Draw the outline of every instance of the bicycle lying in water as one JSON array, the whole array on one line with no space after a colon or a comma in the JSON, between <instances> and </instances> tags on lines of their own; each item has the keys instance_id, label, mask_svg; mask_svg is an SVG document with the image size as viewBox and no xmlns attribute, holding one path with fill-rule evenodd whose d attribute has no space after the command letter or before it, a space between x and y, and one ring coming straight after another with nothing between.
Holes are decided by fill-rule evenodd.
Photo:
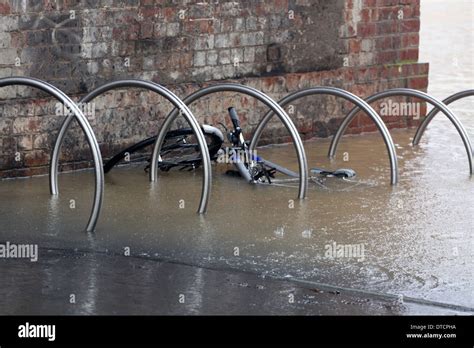
<instances>
[{"instance_id":1,"label":"bicycle lying in water","mask_svg":"<svg viewBox=\"0 0 474 348\"><path fill-rule=\"evenodd\" d=\"M224 141L224 136L220 129L209 125L201 125L205 137L211 160L220 163L234 164L235 170L228 170L226 174L240 176L250 183L273 184L279 184L286 182L297 181L299 177L298 173L270 161L264 159L249 150L249 142L245 141L239 119L235 109L231 106L228 110L233 129L229 130L224 124L219 123L225 130L229 142L231 146L223 147ZM198 143L191 128L183 128L170 131L166 135L161 150L158 164L158 168L163 171L170 171L173 167L182 170L193 170L199 167L202 161ZM125 149L111 158L104 166L104 173L108 172L121 161L130 157L134 153L154 144L158 137L154 136L139 142ZM353 177L357 174L351 169L339 169L335 171L331 171L319 168L312 168L310 172L314 175L309 178L314 182L321 183L318 179L326 177L349 178ZM283 179L276 178L277 173L290 178ZM150 169L148 164L145 170Z\"/></svg>"}]
</instances>

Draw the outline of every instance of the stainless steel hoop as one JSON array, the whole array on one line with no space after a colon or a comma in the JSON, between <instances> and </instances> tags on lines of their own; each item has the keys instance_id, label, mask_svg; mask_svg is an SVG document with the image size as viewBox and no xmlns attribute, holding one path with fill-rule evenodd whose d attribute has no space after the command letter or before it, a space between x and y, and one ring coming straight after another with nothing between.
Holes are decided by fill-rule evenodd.
<instances>
[{"instance_id":1,"label":"stainless steel hoop","mask_svg":"<svg viewBox=\"0 0 474 348\"><path fill-rule=\"evenodd\" d=\"M196 119L186 105L173 93L164 87L151 81L128 79L110 82L103 85L90 92L79 101L81 103L86 103L98 96L113 89L129 87L140 88L146 89L157 93L165 98L173 104L176 110L180 110L196 135L202 156L203 176L203 181L200 202L198 212L203 214L206 210L209 199L212 179L210 157L204 135ZM57 180L58 174L58 166L60 149L69 126L73 119L72 115L65 119L62 125L55 144L52 156L50 171L50 189L53 194L57 194L58 190L58 184Z\"/></svg>"},{"instance_id":2,"label":"stainless steel hoop","mask_svg":"<svg viewBox=\"0 0 474 348\"><path fill-rule=\"evenodd\" d=\"M12 77L0 79L0 87L4 87L12 85L22 85L37 88L51 95L72 111L73 115L68 115L66 120L75 116L85 134L93 156L95 175L95 188L94 199L91 213L86 228L86 232L91 232L95 229L102 205L104 194L104 175L102 163L102 158L100 153L100 149L93 131L87 119L75 103L65 94L62 91L50 84L40 80L32 78L18 77ZM58 194L56 192L52 194Z\"/></svg>"},{"instance_id":3,"label":"stainless steel hoop","mask_svg":"<svg viewBox=\"0 0 474 348\"><path fill-rule=\"evenodd\" d=\"M200 98L207 95L218 92L237 92L251 96L259 100L271 109L280 119L290 133L294 143L297 153L299 168L299 191L298 198L303 199L306 197L307 185L308 180L307 173L308 171L306 157L302 141L295 126L288 115L285 112L276 102L265 94L253 88L237 84L228 83L224 84L219 84L203 88L187 96L183 101L186 105L188 105ZM178 110L174 109L166 118L157 138L153 151L150 172L150 181L157 181L157 172L160 152L163 141L173 122L178 115Z\"/></svg>"},{"instance_id":4,"label":"stainless steel hoop","mask_svg":"<svg viewBox=\"0 0 474 348\"><path fill-rule=\"evenodd\" d=\"M388 151L391 169L391 184L394 185L398 182L398 165L395 146L388 130L383 121L373 108L361 98L349 92L339 88L318 86L301 90L288 95L279 101L278 104L282 107L298 99L312 95L330 95L343 98L355 104L357 108L362 109L374 122L381 133ZM257 126L250 145L250 150L255 149L260 138L264 128L273 116L273 112L269 111L260 122Z\"/></svg>"},{"instance_id":5,"label":"stainless steel hoop","mask_svg":"<svg viewBox=\"0 0 474 348\"><path fill-rule=\"evenodd\" d=\"M437 108L435 106L430 112L424 119L417 129L417 130L413 139L413 145L418 145L427 127L435 116L441 111ZM453 94L442 101L446 106L457 100L470 96L474 96L474 89L471 89L463 91Z\"/></svg>"},{"instance_id":6,"label":"stainless steel hoop","mask_svg":"<svg viewBox=\"0 0 474 348\"><path fill-rule=\"evenodd\" d=\"M368 104L383 98L394 96L406 96L419 98L433 105L437 109L444 113L456 128L463 141L468 156L470 175L474 174L473 159L473 152L471 143L466 131L456 116L451 112L447 106L437 99L423 92L417 90L402 88L398 88L379 92L365 99ZM332 140L328 154L330 158L334 156L339 142L348 126L360 109L356 106L344 119Z\"/></svg>"}]
</instances>

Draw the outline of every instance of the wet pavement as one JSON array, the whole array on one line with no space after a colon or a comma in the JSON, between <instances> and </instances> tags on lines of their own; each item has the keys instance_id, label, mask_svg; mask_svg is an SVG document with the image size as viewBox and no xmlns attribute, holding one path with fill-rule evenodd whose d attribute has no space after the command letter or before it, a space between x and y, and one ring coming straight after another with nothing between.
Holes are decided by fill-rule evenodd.
<instances>
[{"instance_id":1,"label":"wet pavement","mask_svg":"<svg viewBox=\"0 0 474 348\"><path fill-rule=\"evenodd\" d=\"M407 300L334 288L330 286L297 283L290 281L263 278L253 274L230 270L217 270L134 257L125 258L121 256L94 252L52 249L42 251L39 261L30 265L27 272L24 264L11 260L2 263L2 300L0 304L0 314L59 315L83 315L92 314L115 315L272 315L396 315L409 313L428 314L465 314L457 308L443 308L430 304L421 304Z\"/></svg>"},{"instance_id":2,"label":"wet pavement","mask_svg":"<svg viewBox=\"0 0 474 348\"><path fill-rule=\"evenodd\" d=\"M381 137L377 133L343 137L335 161L327 160L328 138L305 142L309 165L334 169L344 167L354 169L359 175L349 183L335 178L312 186L305 201L296 201L297 189L291 186L250 186L237 178L224 175L226 165L213 166L213 188L208 212L204 217L196 214L201 187L201 171L160 173L159 181L151 185L142 165L117 168L106 176L106 193L103 211L95 234L86 234L83 230L89 214L93 190L93 174L89 171L60 174L60 196L50 197L47 177L0 181L0 243L30 243L39 245L39 260L0 259L0 314L348 314L474 314L473 222L474 210L474 191L464 147L454 127L440 113L428 129L420 145L410 146L415 129L390 131L397 147L400 170L400 184L390 187L388 157ZM472 88L472 63L473 43L453 46L443 60L434 58L430 71L430 93L441 99L460 90ZM457 31L467 36L461 20L446 25L454 29L444 38L433 34L443 2L435 2L432 8L423 7L421 61L430 61ZM292 145L259 148L259 155L296 170L296 156ZM452 108L474 140L473 100L469 98L452 104ZM453 7L447 21L463 15L462 8ZM445 64L457 52L458 66ZM70 294L75 294L76 304L70 304Z\"/></svg>"}]
</instances>

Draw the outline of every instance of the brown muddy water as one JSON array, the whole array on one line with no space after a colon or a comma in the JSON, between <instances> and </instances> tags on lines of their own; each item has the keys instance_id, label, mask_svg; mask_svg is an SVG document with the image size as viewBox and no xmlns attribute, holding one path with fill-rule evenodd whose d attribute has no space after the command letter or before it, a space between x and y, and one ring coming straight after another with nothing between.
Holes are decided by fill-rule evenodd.
<instances>
[{"instance_id":1,"label":"brown muddy water","mask_svg":"<svg viewBox=\"0 0 474 348\"><path fill-rule=\"evenodd\" d=\"M104 251L111 255L122 255L129 247L131 255L151 260L163 260L218 270L238 270L268 278L279 278L360 290L364 293L385 294L435 302L448 313L450 308L466 312L474 312L473 251L474 182L468 175L468 164L463 144L454 128L440 113L427 131L419 147L410 146L415 129L390 131L397 147L401 179L397 186L390 186L388 157L381 137L377 133L343 137L336 160L329 161L326 156L330 140L320 139L305 142L309 167L352 168L359 174L350 182L329 178L321 185L312 184L305 201L298 201L296 187L250 185L237 178L224 175L226 165L214 165L212 193L208 212L204 217L196 214L201 187L201 171L160 173L159 182L150 185L142 165L116 168L106 176L106 191L103 211L95 234L86 234L83 230L88 217L93 191L93 174L89 171L60 174L60 197L52 198L49 194L47 177L0 181L0 218L2 222L0 242L37 243L41 249ZM431 62L429 94L441 98L473 86L472 4L468 2L430 2L422 1L421 61ZM259 148L259 155L296 170L296 158L292 145ZM474 140L473 99L466 99L452 104L452 108ZM329 255L336 245L357 247L358 255ZM22 284L15 284L15 275L8 271L10 293ZM194 284L194 292L204 288L203 284ZM88 264L75 266L91 270L95 268ZM75 200L75 209L70 208L70 199ZM348 161L343 160L343 153L350 155ZM94 283L86 285L94 293ZM135 275L133 283L143 279ZM66 262L60 256L55 262ZM168 281L174 277L169 271Z\"/></svg>"}]
</instances>

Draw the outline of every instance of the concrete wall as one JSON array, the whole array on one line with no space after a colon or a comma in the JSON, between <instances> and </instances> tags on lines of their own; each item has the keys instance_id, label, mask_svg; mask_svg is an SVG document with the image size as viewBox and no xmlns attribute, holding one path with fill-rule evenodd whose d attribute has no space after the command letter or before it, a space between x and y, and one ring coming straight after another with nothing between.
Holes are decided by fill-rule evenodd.
<instances>
[{"instance_id":1,"label":"concrete wall","mask_svg":"<svg viewBox=\"0 0 474 348\"><path fill-rule=\"evenodd\" d=\"M418 63L419 0L338 0L212 1L208 2L179 0L170 1L130 0L75 1L0 1L0 77L20 75L41 78L57 86L76 99L105 82L121 78L143 78L163 84L182 97L204 86L218 82L233 81L257 88L277 99L301 88L319 85L342 87L363 97L381 90L394 87L409 87L425 90L427 86L428 65ZM58 114L56 102L29 88L9 87L0 90L0 171L2 177L45 173L56 131L64 118ZM162 120L171 109L170 104L150 92L131 89L107 93L86 108L105 157L109 156L122 147L156 133ZM331 97L310 97L294 104L289 111L304 138L330 136L351 105ZM266 110L254 100L231 93L221 93L194 103L192 109L200 121L212 124L227 120L226 107L236 106L243 119L246 131L250 132ZM75 126L67 140L62 160L66 169L88 166L89 153L80 130ZM288 136L277 122L271 124L261 142L287 142ZM409 116L386 116L389 127L406 127L418 122ZM354 133L376 130L366 117L360 115L349 130Z\"/></svg>"}]
</instances>

